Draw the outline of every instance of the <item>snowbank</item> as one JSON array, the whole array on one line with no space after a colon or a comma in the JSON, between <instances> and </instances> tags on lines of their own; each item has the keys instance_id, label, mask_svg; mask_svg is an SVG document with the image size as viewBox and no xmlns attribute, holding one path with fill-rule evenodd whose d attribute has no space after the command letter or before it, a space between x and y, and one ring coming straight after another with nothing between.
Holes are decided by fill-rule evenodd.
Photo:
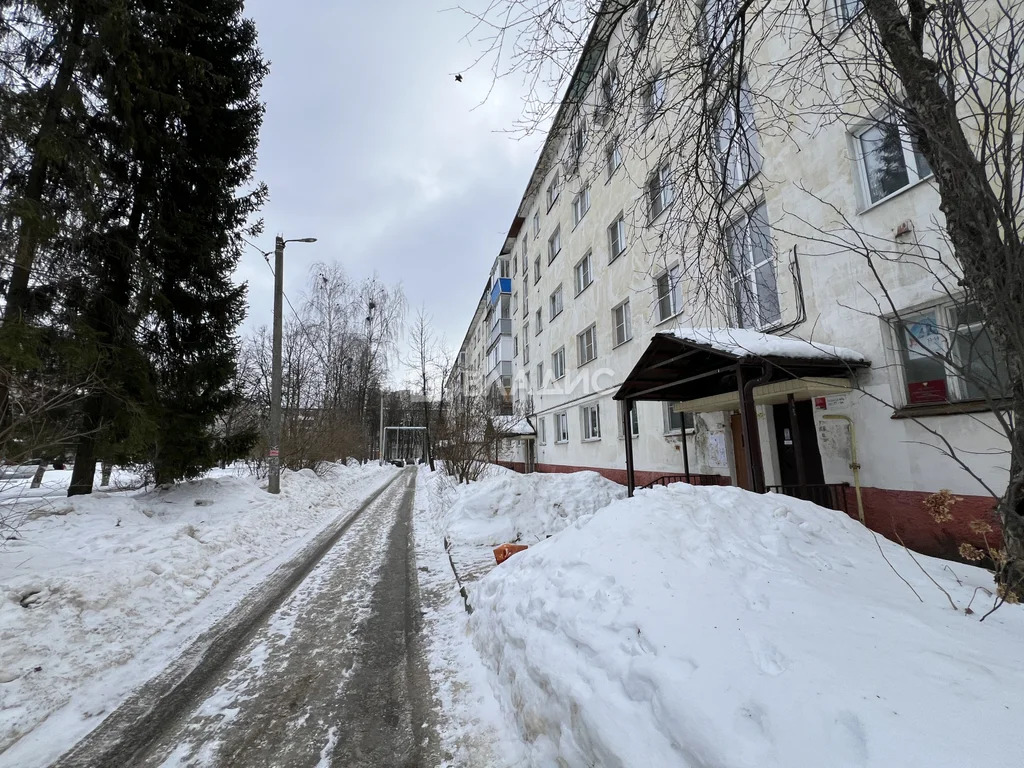
<instances>
[{"instance_id":1,"label":"snowbank","mask_svg":"<svg viewBox=\"0 0 1024 768\"><path fill-rule=\"evenodd\" d=\"M1024 608L1006 605L981 624L977 619L993 602L979 592L971 617L962 612L977 586L991 586L991 576L983 570L918 556L923 566L950 593L961 610L956 612L901 548L879 539L886 556L924 599L921 603L885 562L870 532L844 515L785 497L755 495L735 488L675 486L639 492L637 499L620 501L509 560L472 586L474 642L504 690L506 711L517 720L535 766L651 766L926 766L1009 765L1021 753L1024 677L1018 653L1024 632ZM580 489L567 477L560 497L570 501Z\"/></svg>"},{"instance_id":2,"label":"snowbank","mask_svg":"<svg viewBox=\"0 0 1024 768\"><path fill-rule=\"evenodd\" d=\"M493 546L508 542L519 542L532 545L627 494L625 488L592 471L564 474L521 474L508 471L494 471L475 483L448 487L446 502L437 506L442 517L438 526L451 540L454 545Z\"/></svg>"},{"instance_id":3,"label":"snowbank","mask_svg":"<svg viewBox=\"0 0 1024 768\"><path fill-rule=\"evenodd\" d=\"M353 509L397 472L393 467L333 465L322 478L308 470L283 475L281 496L269 496L254 478L220 474L157 493L100 493L52 504L45 516L23 522L17 538L0 547L0 672L0 765L27 765L25 754L36 754L28 742L70 745L135 687L159 671L183 643L205 629L330 522Z\"/></svg>"}]
</instances>

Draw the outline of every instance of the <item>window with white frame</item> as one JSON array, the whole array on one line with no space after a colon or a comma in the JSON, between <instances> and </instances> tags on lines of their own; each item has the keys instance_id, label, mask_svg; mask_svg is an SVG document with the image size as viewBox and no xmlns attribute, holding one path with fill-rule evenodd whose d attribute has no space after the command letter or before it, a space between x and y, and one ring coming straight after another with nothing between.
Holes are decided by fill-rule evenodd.
<instances>
[{"instance_id":1,"label":"window with white frame","mask_svg":"<svg viewBox=\"0 0 1024 768\"><path fill-rule=\"evenodd\" d=\"M539 212L535 212L533 218L533 230L534 238L539 237L540 233L540 217ZM526 254L524 250L524 259L526 258ZM525 260L524 263L525 266Z\"/></svg>"},{"instance_id":2,"label":"window with white frame","mask_svg":"<svg viewBox=\"0 0 1024 768\"><path fill-rule=\"evenodd\" d=\"M664 76L660 73L656 73L645 86L643 91L645 112L648 119L652 119L658 115L664 107L666 88L666 82Z\"/></svg>"},{"instance_id":3,"label":"window with white frame","mask_svg":"<svg viewBox=\"0 0 1024 768\"><path fill-rule=\"evenodd\" d=\"M581 115L574 120L570 146L571 162L573 168L577 168L585 147L586 137L586 121Z\"/></svg>"},{"instance_id":4,"label":"window with white frame","mask_svg":"<svg viewBox=\"0 0 1024 768\"><path fill-rule=\"evenodd\" d=\"M542 330L542 309L538 307L535 313L535 335L539 335Z\"/></svg>"},{"instance_id":5,"label":"window with white frame","mask_svg":"<svg viewBox=\"0 0 1024 768\"><path fill-rule=\"evenodd\" d=\"M586 441L600 439L601 435L600 420L600 407L598 403L594 403L581 406L580 408L582 432L582 439Z\"/></svg>"},{"instance_id":6,"label":"window with white frame","mask_svg":"<svg viewBox=\"0 0 1024 768\"><path fill-rule=\"evenodd\" d=\"M528 243L524 235L523 245L521 254L522 264L522 269L524 281L528 273Z\"/></svg>"},{"instance_id":7,"label":"window with white frame","mask_svg":"<svg viewBox=\"0 0 1024 768\"><path fill-rule=\"evenodd\" d=\"M584 186L582 190L573 198L573 221L574 227L578 225L584 216L590 210L590 191L589 186Z\"/></svg>"},{"instance_id":8,"label":"window with white frame","mask_svg":"<svg viewBox=\"0 0 1024 768\"><path fill-rule=\"evenodd\" d=\"M542 416L537 416L537 423L538 441L540 445L546 445L546 419Z\"/></svg>"},{"instance_id":9,"label":"window with white frame","mask_svg":"<svg viewBox=\"0 0 1024 768\"><path fill-rule=\"evenodd\" d=\"M631 313L629 299L612 309L613 319L614 344L616 346L623 344L631 339Z\"/></svg>"},{"instance_id":10,"label":"window with white frame","mask_svg":"<svg viewBox=\"0 0 1024 768\"><path fill-rule=\"evenodd\" d=\"M656 277L655 284L657 295L657 317L659 323L676 315L681 310L681 294L679 270L678 265L674 265Z\"/></svg>"},{"instance_id":11,"label":"window with white frame","mask_svg":"<svg viewBox=\"0 0 1024 768\"><path fill-rule=\"evenodd\" d=\"M499 276L502 278L510 278L510 263L508 259L500 259L499 262Z\"/></svg>"},{"instance_id":12,"label":"window with white frame","mask_svg":"<svg viewBox=\"0 0 1024 768\"><path fill-rule=\"evenodd\" d=\"M760 203L754 209L731 225L726 232L735 316L739 327L760 329L770 326L782 318L774 262L774 252L765 203Z\"/></svg>"},{"instance_id":13,"label":"window with white frame","mask_svg":"<svg viewBox=\"0 0 1024 768\"><path fill-rule=\"evenodd\" d=\"M866 204L874 204L921 180L930 176L932 172L925 158L916 148L905 126L888 119L875 122L855 134L857 158Z\"/></svg>"},{"instance_id":14,"label":"window with white frame","mask_svg":"<svg viewBox=\"0 0 1024 768\"><path fill-rule=\"evenodd\" d=\"M560 284L550 296L549 299L549 319L552 320L562 312L563 308L563 296L562 285Z\"/></svg>"},{"instance_id":15,"label":"window with white frame","mask_svg":"<svg viewBox=\"0 0 1024 768\"><path fill-rule=\"evenodd\" d=\"M853 21L856 17L863 9L863 0L832 0L832 4L836 19L840 27L844 27Z\"/></svg>"},{"instance_id":16,"label":"window with white frame","mask_svg":"<svg viewBox=\"0 0 1024 768\"><path fill-rule=\"evenodd\" d=\"M516 333L513 337L513 356L517 358L519 351L519 337Z\"/></svg>"},{"instance_id":17,"label":"window with white frame","mask_svg":"<svg viewBox=\"0 0 1024 768\"><path fill-rule=\"evenodd\" d=\"M565 376L565 350L564 346L556 350L552 355L552 373L554 380L558 380Z\"/></svg>"},{"instance_id":18,"label":"window with white frame","mask_svg":"<svg viewBox=\"0 0 1024 768\"><path fill-rule=\"evenodd\" d=\"M669 164L664 164L652 173L647 184L647 194L649 210L649 218L652 222L666 209L673 200L674 195Z\"/></svg>"},{"instance_id":19,"label":"window with white frame","mask_svg":"<svg viewBox=\"0 0 1024 768\"><path fill-rule=\"evenodd\" d=\"M526 278L524 276L523 299L523 313L524 317L529 316L529 298Z\"/></svg>"},{"instance_id":20,"label":"window with white frame","mask_svg":"<svg viewBox=\"0 0 1024 768\"><path fill-rule=\"evenodd\" d=\"M543 361L539 361L536 365L536 378L537 384L539 388L543 389L545 385L544 378L544 368Z\"/></svg>"},{"instance_id":21,"label":"window with white frame","mask_svg":"<svg viewBox=\"0 0 1024 768\"><path fill-rule=\"evenodd\" d=\"M681 412L674 410L679 402L670 402L663 403L664 428L665 434L680 434L684 431L689 432L694 429L694 417L692 412Z\"/></svg>"},{"instance_id":22,"label":"window with white frame","mask_svg":"<svg viewBox=\"0 0 1024 768\"><path fill-rule=\"evenodd\" d=\"M514 315L518 313L518 292L514 292L512 296L512 314Z\"/></svg>"},{"instance_id":23,"label":"window with white frame","mask_svg":"<svg viewBox=\"0 0 1024 768\"><path fill-rule=\"evenodd\" d=\"M636 401L631 401L630 415L630 432L633 437L639 437L638 407ZM625 401L617 401L618 410L617 429L618 437L622 438L624 436L623 429L623 410L625 406Z\"/></svg>"},{"instance_id":24,"label":"window with white frame","mask_svg":"<svg viewBox=\"0 0 1024 768\"><path fill-rule=\"evenodd\" d=\"M641 0L637 7L636 20L637 34L640 44L646 43L650 35L651 30L656 19L657 11L657 3L662 0Z\"/></svg>"},{"instance_id":25,"label":"window with white frame","mask_svg":"<svg viewBox=\"0 0 1024 768\"><path fill-rule=\"evenodd\" d=\"M602 101L602 106L606 114L610 113L614 108L617 102L619 87L619 76L616 68L613 66L608 69L602 79L601 85Z\"/></svg>"},{"instance_id":26,"label":"window with white frame","mask_svg":"<svg viewBox=\"0 0 1024 768\"><path fill-rule=\"evenodd\" d=\"M554 443L567 443L569 438L568 427L568 420L566 411L554 414Z\"/></svg>"},{"instance_id":27,"label":"window with white frame","mask_svg":"<svg viewBox=\"0 0 1024 768\"><path fill-rule=\"evenodd\" d=\"M534 283L539 282L541 275L541 258L539 255L535 257L534 264Z\"/></svg>"},{"instance_id":28,"label":"window with white frame","mask_svg":"<svg viewBox=\"0 0 1024 768\"><path fill-rule=\"evenodd\" d=\"M523 323L522 335L523 337L523 364L529 364L529 322L528 320Z\"/></svg>"},{"instance_id":29,"label":"window with white frame","mask_svg":"<svg viewBox=\"0 0 1024 768\"><path fill-rule=\"evenodd\" d=\"M575 293L577 296L593 282L592 265L592 254L588 251L584 257L574 266Z\"/></svg>"},{"instance_id":30,"label":"window with white frame","mask_svg":"<svg viewBox=\"0 0 1024 768\"><path fill-rule=\"evenodd\" d=\"M624 216L621 212L608 228L609 248L609 263L613 261L617 258L625 251L626 245L626 229Z\"/></svg>"},{"instance_id":31,"label":"window with white frame","mask_svg":"<svg viewBox=\"0 0 1024 768\"><path fill-rule=\"evenodd\" d=\"M548 242L548 263L550 264L557 256L561 252L560 227L556 227Z\"/></svg>"},{"instance_id":32,"label":"window with white frame","mask_svg":"<svg viewBox=\"0 0 1024 768\"><path fill-rule=\"evenodd\" d=\"M547 204L549 211L557 199L560 191L559 182L559 174L556 168L552 179L547 188Z\"/></svg>"},{"instance_id":33,"label":"window with white frame","mask_svg":"<svg viewBox=\"0 0 1024 768\"><path fill-rule=\"evenodd\" d=\"M1010 394L1009 380L1006 356L994 344L978 305L972 302L957 302L936 306L914 313L903 314L895 324L905 386L905 401L907 405L920 405L988 399L999 399Z\"/></svg>"},{"instance_id":34,"label":"window with white frame","mask_svg":"<svg viewBox=\"0 0 1024 768\"><path fill-rule=\"evenodd\" d=\"M592 361L596 358L597 353L596 334L596 325L592 325L578 335L578 365L583 365Z\"/></svg>"},{"instance_id":35,"label":"window with white frame","mask_svg":"<svg viewBox=\"0 0 1024 768\"><path fill-rule=\"evenodd\" d=\"M762 163L753 111L753 99L745 78L740 83L738 88L734 87L729 93L719 120L718 139L719 161L721 165L722 183L727 190L734 190L742 186L760 172Z\"/></svg>"},{"instance_id":36,"label":"window with white frame","mask_svg":"<svg viewBox=\"0 0 1024 768\"><path fill-rule=\"evenodd\" d=\"M616 170L621 166L622 162L621 145L619 137L616 137L606 146L605 157L608 180L612 177Z\"/></svg>"},{"instance_id":37,"label":"window with white frame","mask_svg":"<svg viewBox=\"0 0 1024 768\"><path fill-rule=\"evenodd\" d=\"M513 250L511 257L512 265L512 277L517 279L518 275L519 259Z\"/></svg>"}]
</instances>

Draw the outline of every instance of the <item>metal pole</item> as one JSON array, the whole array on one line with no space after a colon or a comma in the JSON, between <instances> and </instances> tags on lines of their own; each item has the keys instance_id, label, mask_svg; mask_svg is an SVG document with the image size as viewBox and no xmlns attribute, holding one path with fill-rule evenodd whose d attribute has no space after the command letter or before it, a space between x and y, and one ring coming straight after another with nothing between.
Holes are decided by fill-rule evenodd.
<instances>
[{"instance_id":1,"label":"metal pole","mask_svg":"<svg viewBox=\"0 0 1024 768\"><path fill-rule=\"evenodd\" d=\"M635 488L635 471L633 449L632 429L631 418L631 410L634 406L634 401L628 399L623 401L623 426L627 481L627 493L628 497L633 497Z\"/></svg>"},{"instance_id":2,"label":"metal pole","mask_svg":"<svg viewBox=\"0 0 1024 768\"><path fill-rule=\"evenodd\" d=\"M380 435L380 443L379 462L382 466L384 462L384 450L385 446L384 433L384 393L382 388L381 393L380 418L380 425L379 429Z\"/></svg>"},{"instance_id":3,"label":"metal pole","mask_svg":"<svg viewBox=\"0 0 1024 768\"><path fill-rule=\"evenodd\" d=\"M283 277L285 241L279 234L275 242L275 279L273 333L272 376L270 414L270 442L268 454L269 470L268 491L273 494L280 493L280 460L279 449L281 436L282 356Z\"/></svg>"}]
</instances>

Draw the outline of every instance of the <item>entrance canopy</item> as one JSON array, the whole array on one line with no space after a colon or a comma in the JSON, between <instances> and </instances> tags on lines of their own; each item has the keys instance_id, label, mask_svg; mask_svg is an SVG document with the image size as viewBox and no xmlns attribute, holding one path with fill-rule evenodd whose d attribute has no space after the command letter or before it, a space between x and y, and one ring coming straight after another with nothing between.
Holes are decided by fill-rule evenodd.
<instances>
[{"instance_id":1,"label":"entrance canopy","mask_svg":"<svg viewBox=\"0 0 1024 768\"><path fill-rule=\"evenodd\" d=\"M843 391L841 380L848 379L856 370L871 365L864 356L853 350L796 339L773 336L745 329L727 328L686 328L654 335L648 347L614 396L615 400L696 401L693 411L724 410L739 407L739 367L765 369L757 381L757 399L765 398L776 388L783 401L790 392L806 391L806 397ZM789 382L798 379L807 379L806 386L772 387L773 382ZM721 395L736 399L715 407L709 400Z\"/></svg>"},{"instance_id":2,"label":"entrance canopy","mask_svg":"<svg viewBox=\"0 0 1024 768\"><path fill-rule=\"evenodd\" d=\"M764 471L759 445L756 405L789 402L792 410L796 400L850 390L849 380L857 370L871 365L864 356L854 350L797 339L770 335L746 329L730 328L683 328L654 335L647 348L615 394L614 399L624 401L681 401L676 410L694 412L739 410L741 416L744 451L749 472L749 490L765 491ZM631 496L635 486L632 439L625 439L628 490ZM631 435L629 408L623 408L623 435ZM685 438L682 443L685 472L690 477Z\"/></svg>"}]
</instances>

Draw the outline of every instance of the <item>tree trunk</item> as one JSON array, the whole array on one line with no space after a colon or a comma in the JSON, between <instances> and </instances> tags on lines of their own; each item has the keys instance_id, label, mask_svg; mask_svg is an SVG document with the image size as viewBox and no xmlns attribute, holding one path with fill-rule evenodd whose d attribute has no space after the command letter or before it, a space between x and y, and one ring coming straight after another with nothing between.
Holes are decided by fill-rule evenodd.
<instances>
[{"instance_id":1,"label":"tree trunk","mask_svg":"<svg viewBox=\"0 0 1024 768\"><path fill-rule=\"evenodd\" d=\"M939 67L924 54L922 45L924 24L932 8L920 0L910 0L907 19L896 0L864 0L864 8L878 29L879 40L905 90L909 128L934 173L940 196L940 206L957 261L963 270L963 281L983 309L990 333L1007 355L1013 404L1014 427L1010 437L1011 458L1009 483L997 507L1002 526L1006 560L998 566L997 580L1004 594L1024 599L1024 352L1016 344L1024 297L1024 256L1012 211L1007 212L988 179L985 165L976 157L956 113L956 107L942 86Z\"/></svg>"},{"instance_id":2,"label":"tree trunk","mask_svg":"<svg viewBox=\"0 0 1024 768\"><path fill-rule=\"evenodd\" d=\"M88 399L83 410L83 433L78 442L68 496L87 495L92 493L97 458L96 451L99 430L101 426L105 395L101 392L94 392Z\"/></svg>"}]
</instances>

